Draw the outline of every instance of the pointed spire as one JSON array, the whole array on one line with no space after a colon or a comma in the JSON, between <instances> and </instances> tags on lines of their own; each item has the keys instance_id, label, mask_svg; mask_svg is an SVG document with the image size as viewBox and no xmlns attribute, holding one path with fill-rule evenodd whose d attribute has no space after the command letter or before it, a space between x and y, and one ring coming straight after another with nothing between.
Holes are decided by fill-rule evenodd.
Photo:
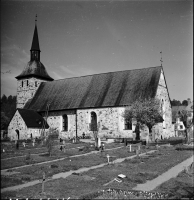
<instances>
[{"instance_id":1,"label":"pointed spire","mask_svg":"<svg viewBox=\"0 0 194 200\"><path fill-rule=\"evenodd\" d=\"M38 36L37 25L37 16L36 14L35 22L35 26L33 38L32 42L31 51L40 51L39 42Z\"/></svg>"}]
</instances>

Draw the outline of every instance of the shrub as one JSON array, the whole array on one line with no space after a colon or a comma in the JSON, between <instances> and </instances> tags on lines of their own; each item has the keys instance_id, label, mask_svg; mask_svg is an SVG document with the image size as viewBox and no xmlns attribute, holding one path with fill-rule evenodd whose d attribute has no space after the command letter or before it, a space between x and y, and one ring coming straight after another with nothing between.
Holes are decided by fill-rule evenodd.
<instances>
[{"instance_id":1,"label":"shrub","mask_svg":"<svg viewBox=\"0 0 194 200\"><path fill-rule=\"evenodd\" d=\"M30 160L31 159L31 155L29 151L25 158L25 160Z\"/></svg>"},{"instance_id":2,"label":"shrub","mask_svg":"<svg viewBox=\"0 0 194 200\"><path fill-rule=\"evenodd\" d=\"M1 138L1 142L9 142L10 140L10 138L8 136L2 139Z\"/></svg>"},{"instance_id":3,"label":"shrub","mask_svg":"<svg viewBox=\"0 0 194 200\"><path fill-rule=\"evenodd\" d=\"M182 149L182 151L185 150L190 150L194 151L194 146L179 146L174 149L181 151Z\"/></svg>"},{"instance_id":4,"label":"shrub","mask_svg":"<svg viewBox=\"0 0 194 200\"><path fill-rule=\"evenodd\" d=\"M29 151L25 157L25 162L27 165L30 164L34 163L33 158L32 160L31 155Z\"/></svg>"},{"instance_id":5,"label":"shrub","mask_svg":"<svg viewBox=\"0 0 194 200\"><path fill-rule=\"evenodd\" d=\"M31 181L31 178L28 176L24 177L22 177L22 180L27 182Z\"/></svg>"}]
</instances>

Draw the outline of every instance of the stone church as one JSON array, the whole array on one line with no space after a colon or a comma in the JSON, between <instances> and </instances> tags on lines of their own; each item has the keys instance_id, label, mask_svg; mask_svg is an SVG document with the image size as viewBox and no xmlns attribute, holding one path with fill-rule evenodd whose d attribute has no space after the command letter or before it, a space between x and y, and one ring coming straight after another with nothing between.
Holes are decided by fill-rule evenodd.
<instances>
[{"instance_id":1,"label":"stone church","mask_svg":"<svg viewBox=\"0 0 194 200\"><path fill-rule=\"evenodd\" d=\"M92 136L91 126L96 125L99 137L120 138L128 137L133 137L135 128L134 121L126 122L122 115L126 107L138 98L146 99L150 97L160 99L164 113L162 117L164 121L154 126L152 131L156 138L168 137L174 134L171 132L172 116L170 99L164 73L162 66L104 73L64 79L56 80L49 76L44 65L40 62L40 51L37 26L36 23L30 53L31 55L30 60L24 68L21 74L16 77L17 81L17 109L15 114L10 122L8 129L8 135L12 140L17 139L26 139L32 137L39 137L43 129L53 128L59 130L59 137L67 138L78 137L82 136L83 134ZM149 130L141 130L141 138L145 137ZM32 126L27 126L27 121L31 121ZM25 115L20 114L25 112ZM131 68L134 66L128 66Z\"/></svg>"}]
</instances>

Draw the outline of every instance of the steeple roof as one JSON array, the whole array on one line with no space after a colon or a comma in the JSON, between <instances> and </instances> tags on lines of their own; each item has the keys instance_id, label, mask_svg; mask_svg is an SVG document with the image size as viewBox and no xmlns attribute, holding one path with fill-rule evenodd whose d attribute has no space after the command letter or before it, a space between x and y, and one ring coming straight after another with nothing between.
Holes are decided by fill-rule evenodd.
<instances>
[{"instance_id":1,"label":"steeple roof","mask_svg":"<svg viewBox=\"0 0 194 200\"><path fill-rule=\"evenodd\" d=\"M31 49L31 59L24 68L21 74L15 77L15 78L19 80L20 79L32 77L36 77L41 79L50 81L55 80L49 76L44 65L40 62L40 50L38 36L37 26L36 23L37 19L35 21L35 27L34 32ZM37 14L36 17L37 18Z\"/></svg>"},{"instance_id":2,"label":"steeple roof","mask_svg":"<svg viewBox=\"0 0 194 200\"><path fill-rule=\"evenodd\" d=\"M32 42L31 51L33 50L40 51L39 42L38 35L37 26L35 23L35 26L33 38Z\"/></svg>"},{"instance_id":3,"label":"steeple roof","mask_svg":"<svg viewBox=\"0 0 194 200\"><path fill-rule=\"evenodd\" d=\"M19 80L20 79L30 77L34 77L41 78L41 79L50 81L55 80L49 76L44 65L39 61L33 60L35 61L29 61L25 67L24 68L21 74L16 77L15 78Z\"/></svg>"}]
</instances>

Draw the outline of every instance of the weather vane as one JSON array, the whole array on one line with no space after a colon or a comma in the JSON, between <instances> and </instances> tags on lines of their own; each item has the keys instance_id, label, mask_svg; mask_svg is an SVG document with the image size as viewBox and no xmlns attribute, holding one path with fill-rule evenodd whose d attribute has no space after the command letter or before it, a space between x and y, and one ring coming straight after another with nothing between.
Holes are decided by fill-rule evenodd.
<instances>
[{"instance_id":1,"label":"weather vane","mask_svg":"<svg viewBox=\"0 0 194 200\"><path fill-rule=\"evenodd\" d=\"M37 15L36 13L35 22L36 24L37 22Z\"/></svg>"},{"instance_id":2,"label":"weather vane","mask_svg":"<svg viewBox=\"0 0 194 200\"><path fill-rule=\"evenodd\" d=\"M162 67L162 61L163 63L162 56L162 51L160 52L161 56L161 60L160 58L161 64Z\"/></svg>"}]
</instances>

